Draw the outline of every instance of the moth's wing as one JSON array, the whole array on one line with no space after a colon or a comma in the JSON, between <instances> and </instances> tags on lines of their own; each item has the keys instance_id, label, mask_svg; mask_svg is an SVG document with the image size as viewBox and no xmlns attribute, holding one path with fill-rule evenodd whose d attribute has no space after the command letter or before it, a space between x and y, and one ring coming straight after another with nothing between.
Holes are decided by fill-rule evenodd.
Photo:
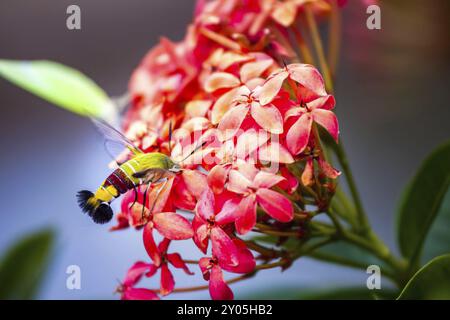
<instances>
[{"instance_id":1,"label":"moth's wing","mask_svg":"<svg viewBox=\"0 0 450 320\"><path fill-rule=\"evenodd\" d=\"M125 135L108 123L103 120L95 118L91 118L91 119L100 133L104 136L105 140L105 147L110 155L115 161L117 158L117 150L122 147L122 153L126 147L129 151L130 150L133 156L143 154L142 150L133 144Z\"/></svg>"},{"instance_id":2,"label":"moth's wing","mask_svg":"<svg viewBox=\"0 0 450 320\"><path fill-rule=\"evenodd\" d=\"M130 152L129 148L125 147L122 143L116 141L110 140L105 138L104 143L104 147L106 152L113 161L113 162L109 164L109 165L111 169L115 169L119 166L126 162L129 159L134 157L133 153Z\"/></svg>"},{"instance_id":3,"label":"moth's wing","mask_svg":"<svg viewBox=\"0 0 450 320\"><path fill-rule=\"evenodd\" d=\"M145 169L140 171L134 172L133 177L137 178L142 179L143 183L146 184L151 183L155 183L167 176L171 174L168 170L160 168L148 168L150 169Z\"/></svg>"}]
</instances>

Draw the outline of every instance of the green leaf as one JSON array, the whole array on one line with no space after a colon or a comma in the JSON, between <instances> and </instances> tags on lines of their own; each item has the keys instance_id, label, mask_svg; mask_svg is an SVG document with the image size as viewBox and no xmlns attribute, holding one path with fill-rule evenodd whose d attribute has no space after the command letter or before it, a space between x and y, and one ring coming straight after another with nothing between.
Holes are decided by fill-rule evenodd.
<instances>
[{"instance_id":1,"label":"green leaf","mask_svg":"<svg viewBox=\"0 0 450 320\"><path fill-rule=\"evenodd\" d=\"M112 104L106 93L90 79L80 72L67 66L54 62L42 60L34 61L24 61L4 60L0 59L0 75L16 85L60 107L83 116L90 116L110 119L114 109Z\"/></svg>"},{"instance_id":2,"label":"green leaf","mask_svg":"<svg viewBox=\"0 0 450 320\"><path fill-rule=\"evenodd\" d=\"M424 245L422 261L425 262L430 260L434 257L450 252L450 234L449 230L450 222L450 188L446 194L442 203L441 208L438 213L436 218L429 232Z\"/></svg>"},{"instance_id":3,"label":"green leaf","mask_svg":"<svg viewBox=\"0 0 450 320\"><path fill-rule=\"evenodd\" d=\"M409 281L397 299L412 299L416 300L437 299L450 299L450 254L446 254L435 258L419 270Z\"/></svg>"},{"instance_id":4,"label":"green leaf","mask_svg":"<svg viewBox=\"0 0 450 320\"><path fill-rule=\"evenodd\" d=\"M441 207L442 202L450 184L450 141L439 147L423 162L416 175L406 189L400 203L398 214L397 225L398 239L401 252L407 258L411 260L413 266L419 261L423 245L426 237Z\"/></svg>"},{"instance_id":5,"label":"green leaf","mask_svg":"<svg viewBox=\"0 0 450 320\"><path fill-rule=\"evenodd\" d=\"M55 236L53 231L49 230L43 230L36 233L29 235L22 239L12 246L2 258L0 262L0 299L33 299L38 292L39 288L49 264Z\"/></svg>"}]
</instances>

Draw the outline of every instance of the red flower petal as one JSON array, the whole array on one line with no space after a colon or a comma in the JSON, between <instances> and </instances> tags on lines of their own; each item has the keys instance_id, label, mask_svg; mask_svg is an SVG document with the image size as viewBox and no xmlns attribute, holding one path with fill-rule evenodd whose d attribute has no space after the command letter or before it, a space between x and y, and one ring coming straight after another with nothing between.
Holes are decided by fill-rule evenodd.
<instances>
[{"instance_id":1,"label":"red flower petal","mask_svg":"<svg viewBox=\"0 0 450 320\"><path fill-rule=\"evenodd\" d=\"M248 180L253 181L256 175L260 170L257 169L254 164L242 161L236 161L234 164L234 165L240 173L244 175Z\"/></svg>"},{"instance_id":2,"label":"red flower petal","mask_svg":"<svg viewBox=\"0 0 450 320\"><path fill-rule=\"evenodd\" d=\"M225 114L229 111L230 107L238 96L241 90L241 87L237 87L230 90L219 97L214 104L211 113L211 122L214 124L218 124L222 119Z\"/></svg>"},{"instance_id":3,"label":"red flower petal","mask_svg":"<svg viewBox=\"0 0 450 320\"><path fill-rule=\"evenodd\" d=\"M171 199L176 207L180 209L185 210L191 211L195 209L196 202L196 198L189 191L184 180L179 176L177 180L177 182L173 192L171 195Z\"/></svg>"},{"instance_id":4,"label":"red flower petal","mask_svg":"<svg viewBox=\"0 0 450 320\"><path fill-rule=\"evenodd\" d=\"M297 3L292 1L287 1L289 2L275 3L275 8L272 13L272 18L277 22L283 26L285 27L289 27L295 20L295 19L297 12Z\"/></svg>"},{"instance_id":5,"label":"red flower petal","mask_svg":"<svg viewBox=\"0 0 450 320\"><path fill-rule=\"evenodd\" d=\"M191 118L198 117L206 117L206 114L209 109L211 105L211 101L209 100L193 100L187 103L185 108L186 116Z\"/></svg>"},{"instance_id":6,"label":"red flower petal","mask_svg":"<svg viewBox=\"0 0 450 320\"><path fill-rule=\"evenodd\" d=\"M226 232L219 227L213 227L211 230L211 235L210 235L212 246L212 251L215 256L221 261L222 261L228 265L235 265L238 263L237 256L237 249L231 239Z\"/></svg>"},{"instance_id":7,"label":"red flower petal","mask_svg":"<svg viewBox=\"0 0 450 320\"><path fill-rule=\"evenodd\" d=\"M237 209L239 202L240 201L236 198L232 199L230 199L225 202L222 207L221 211L217 214L215 218L215 222L220 225L224 225L229 223L234 222L237 216Z\"/></svg>"},{"instance_id":8,"label":"red flower petal","mask_svg":"<svg viewBox=\"0 0 450 320\"><path fill-rule=\"evenodd\" d=\"M171 240L167 238L165 238L159 243L158 248L158 249L161 255L167 252L169 246L171 242Z\"/></svg>"},{"instance_id":9,"label":"red flower petal","mask_svg":"<svg viewBox=\"0 0 450 320\"><path fill-rule=\"evenodd\" d=\"M117 225L114 226L109 229L110 231L114 231L124 229L129 227L129 224L128 215L122 212L121 212L116 215Z\"/></svg>"},{"instance_id":10,"label":"red flower petal","mask_svg":"<svg viewBox=\"0 0 450 320\"><path fill-rule=\"evenodd\" d=\"M157 294L151 290L143 288L137 288L127 287L123 293L122 296L122 300L159 300L159 298Z\"/></svg>"},{"instance_id":11,"label":"red flower petal","mask_svg":"<svg viewBox=\"0 0 450 320\"><path fill-rule=\"evenodd\" d=\"M152 264L150 268L145 274L145 276L150 278L151 277L155 275L159 268L159 267L153 264Z\"/></svg>"},{"instance_id":12,"label":"red flower petal","mask_svg":"<svg viewBox=\"0 0 450 320\"><path fill-rule=\"evenodd\" d=\"M223 278L223 274L221 269L218 265L214 265L211 270L209 284L209 291L212 299L217 300L233 300L233 293Z\"/></svg>"},{"instance_id":13,"label":"red flower petal","mask_svg":"<svg viewBox=\"0 0 450 320\"><path fill-rule=\"evenodd\" d=\"M207 178L208 184L210 186L214 193L218 194L222 193L227 179L228 177L228 173L230 169L230 166L226 166L222 165L218 165L214 166L210 171Z\"/></svg>"},{"instance_id":14,"label":"red flower petal","mask_svg":"<svg viewBox=\"0 0 450 320\"><path fill-rule=\"evenodd\" d=\"M251 272L255 269L256 262L251 252L243 241L238 239L233 239L233 243L236 245L239 263L235 266L230 266L222 263L220 265L224 270L235 273L243 273L243 274Z\"/></svg>"},{"instance_id":15,"label":"red flower petal","mask_svg":"<svg viewBox=\"0 0 450 320\"><path fill-rule=\"evenodd\" d=\"M233 88L240 85L240 81L238 78L231 74L226 72L216 72L212 74L206 79L204 87L206 92L213 92L219 89L228 88Z\"/></svg>"},{"instance_id":16,"label":"red flower petal","mask_svg":"<svg viewBox=\"0 0 450 320\"><path fill-rule=\"evenodd\" d=\"M148 219L150 216L150 210L142 205L141 203L136 202L129 210L129 222L131 226L135 227L139 227L147 223Z\"/></svg>"},{"instance_id":17,"label":"red flower petal","mask_svg":"<svg viewBox=\"0 0 450 320\"><path fill-rule=\"evenodd\" d=\"M204 220L208 220L215 215L214 208L215 204L215 200L214 195L211 189L207 188L201 195L197 203L196 210L197 214Z\"/></svg>"},{"instance_id":18,"label":"red flower petal","mask_svg":"<svg viewBox=\"0 0 450 320\"><path fill-rule=\"evenodd\" d=\"M204 257L199 260L199 266L201 270L203 277L205 280L209 281L210 275L210 268L212 267L211 262L212 259L210 258Z\"/></svg>"},{"instance_id":19,"label":"red flower petal","mask_svg":"<svg viewBox=\"0 0 450 320\"><path fill-rule=\"evenodd\" d=\"M318 96L322 96L326 95L326 93L323 79L321 75L318 70L314 67L310 65L304 64L290 64L288 66L289 74L292 79L313 92Z\"/></svg>"},{"instance_id":20,"label":"red flower petal","mask_svg":"<svg viewBox=\"0 0 450 320\"><path fill-rule=\"evenodd\" d=\"M286 179L283 177L272 173L261 171L256 175L256 176L253 182L254 189L255 188L270 188L276 185Z\"/></svg>"},{"instance_id":21,"label":"red flower petal","mask_svg":"<svg viewBox=\"0 0 450 320\"><path fill-rule=\"evenodd\" d=\"M152 210L151 213L155 213L163 211L170 196L174 178L169 178L165 184L161 182L153 185L150 192L148 196L146 207L150 210Z\"/></svg>"},{"instance_id":22,"label":"red flower petal","mask_svg":"<svg viewBox=\"0 0 450 320\"><path fill-rule=\"evenodd\" d=\"M283 177L287 180L282 181L279 185L282 189L286 190L289 194L292 194L297 188L299 184L299 182L295 176L285 167L281 167L281 173Z\"/></svg>"},{"instance_id":23,"label":"red flower petal","mask_svg":"<svg viewBox=\"0 0 450 320\"><path fill-rule=\"evenodd\" d=\"M153 220L155 228L165 237L171 240L183 240L188 239L193 237L194 233L192 226L188 220L182 216L173 212L161 212L153 215Z\"/></svg>"},{"instance_id":24,"label":"red flower petal","mask_svg":"<svg viewBox=\"0 0 450 320\"><path fill-rule=\"evenodd\" d=\"M193 227L195 231L194 234L194 239L193 237L194 242L201 251L206 254L208 246L208 229L206 223L203 221L196 215L193 220L192 223Z\"/></svg>"},{"instance_id":25,"label":"red flower petal","mask_svg":"<svg viewBox=\"0 0 450 320\"><path fill-rule=\"evenodd\" d=\"M161 279L160 294L164 296L169 294L173 291L175 283L174 280L173 276L166 263L163 263L161 267Z\"/></svg>"},{"instance_id":26,"label":"red flower petal","mask_svg":"<svg viewBox=\"0 0 450 320\"><path fill-rule=\"evenodd\" d=\"M161 259L159 251L153 237L153 227L151 223L146 223L148 224L144 227L143 234L143 238L144 246L150 258L151 258L155 265L159 266L161 263Z\"/></svg>"},{"instance_id":27,"label":"red flower petal","mask_svg":"<svg viewBox=\"0 0 450 320\"><path fill-rule=\"evenodd\" d=\"M243 198L240 203L237 210L239 215L235 223L236 229L239 234L245 234L252 230L256 223L256 197L253 193Z\"/></svg>"},{"instance_id":28,"label":"red flower petal","mask_svg":"<svg viewBox=\"0 0 450 320\"><path fill-rule=\"evenodd\" d=\"M194 273L190 271L187 265L178 253L174 253L170 254L167 254L166 257L167 259L175 268L182 269L186 274L193 275Z\"/></svg>"},{"instance_id":29,"label":"red flower petal","mask_svg":"<svg viewBox=\"0 0 450 320\"><path fill-rule=\"evenodd\" d=\"M263 106L256 102L253 102L251 106L251 114L254 120L263 128L267 131L274 134L281 134L283 131L283 119L281 114L279 110L275 106L271 104L263 105Z\"/></svg>"},{"instance_id":30,"label":"red flower petal","mask_svg":"<svg viewBox=\"0 0 450 320\"><path fill-rule=\"evenodd\" d=\"M267 145L260 148L259 153L259 160L263 161L279 163L292 163L295 161L290 153L285 147L280 144L275 142L271 142L271 143Z\"/></svg>"},{"instance_id":31,"label":"red flower petal","mask_svg":"<svg viewBox=\"0 0 450 320\"><path fill-rule=\"evenodd\" d=\"M321 109L330 110L334 108L336 102L334 96L330 95L325 95L327 96L322 96L315 99L307 103L307 105L310 110Z\"/></svg>"},{"instance_id":32,"label":"red flower petal","mask_svg":"<svg viewBox=\"0 0 450 320\"><path fill-rule=\"evenodd\" d=\"M325 175L329 178L334 179L338 177L341 173L340 171L332 167L329 163L324 160L320 158L319 157L318 163L319 161L319 165Z\"/></svg>"},{"instance_id":33,"label":"red flower petal","mask_svg":"<svg viewBox=\"0 0 450 320\"><path fill-rule=\"evenodd\" d=\"M240 127L241 127L242 123L247 115L249 109L247 105L241 104L232 108L224 115L219 124L218 127L219 130L225 133L225 139L227 140L235 136Z\"/></svg>"},{"instance_id":34,"label":"red flower petal","mask_svg":"<svg viewBox=\"0 0 450 320\"><path fill-rule=\"evenodd\" d=\"M272 65L273 61L272 59L267 59L263 60L245 63L241 68L240 71L240 77L242 82L245 83L252 79L259 77L262 73Z\"/></svg>"},{"instance_id":35,"label":"red flower petal","mask_svg":"<svg viewBox=\"0 0 450 320\"><path fill-rule=\"evenodd\" d=\"M134 264L127 272L126 276L123 282L124 287L125 286L134 286L142 277L153 265L139 261Z\"/></svg>"},{"instance_id":36,"label":"red flower petal","mask_svg":"<svg viewBox=\"0 0 450 320\"><path fill-rule=\"evenodd\" d=\"M313 118L315 122L316 122L327 130L334 139L334 140L338 141L339 132L339 128L338 121L336 116L332 111L321 109L316 109L312 111Z\"/></svg>"},{"instance_id":37,"label":"red flower petal","mask_svg":"<svg viewBox=\"0 0 450 320\"><path fill-rule=\"evenodd\" d=\"M273 218L281 222L288 222L292 220L294 215L293 210L292 203L283 195L277 192L264 188L260 188L256 193L257 200L259 205Z\"/></svg>"},{"instance_id":38,"label":"red flower petal","mask_svg":"<svg viewBox=\"0 0 450 320\"><path fill-rule=\"evenodd\" d=\"M312 123L312 116L309 114L304 114L292 125L287 134L286 138L287 146L289 150L292 154L296 155L302 152L306 147L308 143L310 135Z\"/></svg>"},{"instance_id":39,"label":"red flower petal","mask_svg":"<svg viewBox=\"0 0 450 320\"><path fill-rule=\"evenodd\" d=\"M186 169L182 171L181 176L189 193L193 195L194 197L198 199L203 192L207 187L207 178L205 174L196 170L186 170Z\"/></svg>"},{"instance_id":40,"label":"red flower petal","mask_svg":"<svg viewBox=\"0 0 450 320\"><path fill-rule=\"evenodd\" d=\"M302 184L306 186L310 186L315 181L313 180L314 174L314 168L313 161L310 157L306 162L306 164L303 172L302 173L301 178Z\"/></svg>"},{"instance_id":41,"label":"red flower petal","mask_svg":"<svg viewBox=\"0 0 450 320\"><path fill-rule=\"evenodd\" d=\"M235 152L236 157L240 159L245 159L261 146L265 144L270 138L269 134L262 130L249 129L239 135L236 145Z\"/></svg>"},{"instance_id":42,"label":"red flower petal","mask_svg":"<svg viewBox=\"0 0 450 320\"><path fill-rule=\"evenodd\" d=\"M234 170L230 170L229 175L229 183L228 181L227 189L233 192L242 194L247 192L248 188L252 183L251 181L240 172L236 170L232 169Z\"/></svg>"},{"instance_id":43,"label":"red flower petal","mask_svg":"<svg viewBox=\"0 0 450 320\"><path fill-rule=\"evenodd\" d=\"M282 71L278 73L269 78L258 93L258 95L259 101L261 105L265 105L271 102L280 91L283 84L283 83L288 76L289 75L286 71Z\"/></svg>"}]
</instances>

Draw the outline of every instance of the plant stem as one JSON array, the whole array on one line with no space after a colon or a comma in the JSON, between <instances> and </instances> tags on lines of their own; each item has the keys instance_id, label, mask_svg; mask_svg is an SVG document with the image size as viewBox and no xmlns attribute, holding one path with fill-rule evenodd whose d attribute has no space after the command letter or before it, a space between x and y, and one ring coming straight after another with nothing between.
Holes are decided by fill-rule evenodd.
<instances>
[{"instance_id":1,"label":"plant stem","mask_svg":"<svg viewBox=\"0 0 450 320\"><path fill-rule=\"evenodd\" d=\"M329 48L328 55L329 67L332 78L335 76L337 64L339 58L341 31L342 24L341 13L338 6L337 0L332 0L332 9L330 18L329 31Z\"/></svg>"},{"instance_id":2,"label":"plant stem","mask_svg":"<svg viewBox=\"0 0 450 320\"><path fill-rule=\"evenodd\" d=\"M327 214L333 223L336 229L336 231L338 235L344 233L344 229L339 221L339 220L335 214L330 208L327 213Z\"/></svg>"},{"instance_id":3,"label":"plant stem","mask_svg":"<svg viewBox=\"0 0 450 320\"><path fill-rule=\"evenodd\" d=\"M229 284L235 283L252 277L262 270L271 269L273 268L286 266L290 261L282 258L277 261L270 263L257 265L253 272L236 277L226 281L228 285ZM310 253L316 249L335 240L331 236L320 241L315 244L300 250L293 255L292 254L292 259L295 260L305 255ZM174 289L172 293L179 293L197 291L205 290L209 288L209 285L200 285L202 286L197 286L178 288ZM159 289L151 289L152 291L159 292Z\"/></svg>"},{"instance_id":4,"label":"plant stem","mask_svg":"<svg viewBox=\"0 0 450 320\"><path fill-rule=\"evenodd\" d=\"M340 163L348 184L349 189L355 205L356 211L357 227L356 225L358 231L363 234L367 233L370 229L369 223L358 191L356 185L352 172L349 165L348 159L343 148L343 144L341 140L340 142L336 147L336 155Z\"/></svg>"},{"instance_id":5,"label":"plant stem","mask_svg":"<svg viewBox=\"0 0 450 320\"><path fill-rule=\"evenodd\" d=\"M310 51L299 28L298 28L294 26L291 28L294 34L295 38L297 42L297 47L298 47L303 59L303 62L307 64L314 64L314 61L313 56Z\"/></svg>"},{"instance_id":6,"label":"plant stem","mask_svg":"<svg viewBox=\"0 0 450 320\"><path fill-rule=\"evenodd\" d=\"M346 231L343 235L343 239L360 247L372 253L380 259L384 261L389 265L399 274L404 273L408 265L402 260L398 259L394 256L392 254L388 247L371 231L365 239L351 232Z\"/></svg>"},{"instance_id":7,"label":"plant stem","mask_svg":"<svg viewBox=\"0 0 450 320\"><path fill-rule=\"evenodd\" d=\"M333 85L329 68L325 57L324 50L322 42L315 18L310 5L305 5L305 9L306 19L311 35L312 40L317 54L320 66L323 74L326 87L329 91L333 91Z\"/></svg>"}]
</instances>

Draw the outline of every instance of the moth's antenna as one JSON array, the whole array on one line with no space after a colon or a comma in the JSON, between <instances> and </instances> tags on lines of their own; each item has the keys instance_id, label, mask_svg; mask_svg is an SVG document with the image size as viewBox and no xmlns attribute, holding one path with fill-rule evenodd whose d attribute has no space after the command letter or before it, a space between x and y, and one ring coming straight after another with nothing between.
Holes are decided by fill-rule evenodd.
<instances>
[{"instance_id":1,"label":"moth's antenna","mask_svg":"<svg viewBox=\"0 0 450 320\"><path fill-rule=\"evenodd\" d=\"M180 161L180 163L184 161L194 154L197 151L203 147L207 142L208 141L204 141L202 144L194 148L185 158Z\"/></svg>"},{"instance_id":2,"label":"moth's antenna","mask_svg":"<svg viewBox=\"0 0 450 320\"><path fill-rule=\"evenodd\" d=\"M170 121L169 124L169 151L171 155L172 152L172 146L171 142L172 138L172 121Z\"/></svg>"}]
</instances>

